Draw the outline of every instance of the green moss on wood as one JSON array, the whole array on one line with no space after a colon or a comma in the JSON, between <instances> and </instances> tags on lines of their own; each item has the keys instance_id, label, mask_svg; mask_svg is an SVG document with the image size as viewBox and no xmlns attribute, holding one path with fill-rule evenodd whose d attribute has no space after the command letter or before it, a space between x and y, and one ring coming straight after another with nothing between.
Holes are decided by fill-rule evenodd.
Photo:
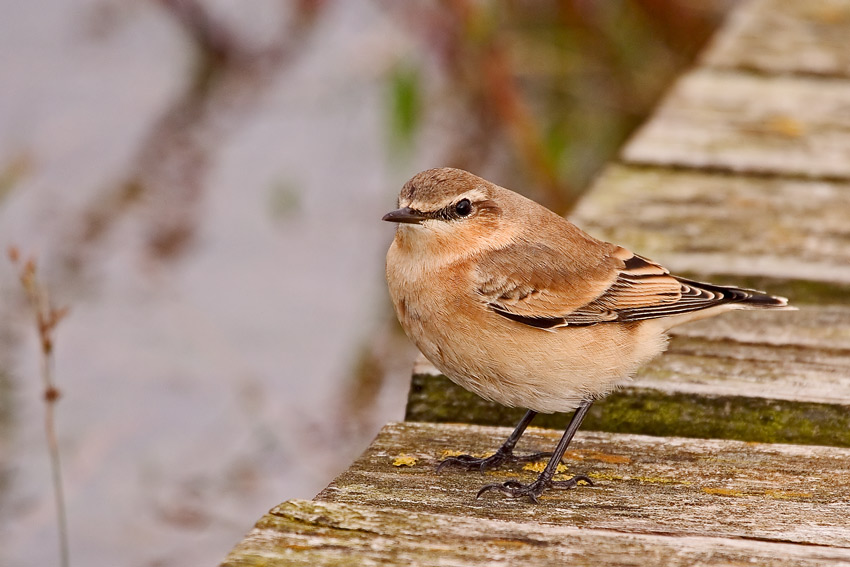
<instances>
[{"instance_id":1,"label":"green moss on wood","mask_svg":"<svg viewBox=\"0 0 850 567\"><path fill-rule=\"evenodd\" d=\"M285 502L260 519L254 529L280 536L263 542L260 553L256 553L257 545L248 545L248 539L236 547L221 565L225 567L265 567L289 565L293 562L299 564L310 564L313 559L322 565L345 566L362 566L362 558L350 554L338 546L328 545L323 542L354 540L370 534L358 525L356 512L346 512L345 508L328 510L313 502L300 501L296 502Z\"/></svg>"},{"instance_id":2,"label":"green moss on wood","mask_svg":"<svg viewBox=\"0 0 850 567\"><path fill-rule=\"evenodd\" d=\"M756 442L805 444L850 447L850 413L846 406L737 396L713 396L679 393L670 393L644 388L625 388L597 402L586 418L584 429L612 432L685 437L731 439ZM472 423L486 425L513 425L522 417L523 409L505 407L486 401L456 385L443 376L414 375L405 418L409 421ZM563 414L541 414L534 421L535 426L557 429L565 428L570 417Z\"/></svg>"}]
</instances>

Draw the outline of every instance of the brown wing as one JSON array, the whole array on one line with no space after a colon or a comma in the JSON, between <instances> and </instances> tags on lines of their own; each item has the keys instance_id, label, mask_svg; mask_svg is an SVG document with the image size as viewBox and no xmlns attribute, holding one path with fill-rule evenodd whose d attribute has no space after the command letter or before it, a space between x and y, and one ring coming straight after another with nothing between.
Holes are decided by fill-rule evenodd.
<instances>
[{"instance_id":1,"label":"brown wing","mask_svg":"<svg viewBox=\"0 0 850 567\"><path fill-rule=\"evenodd\" d=\"M614 283L598 297L570 314L564 316L564 326L583 324L592 324L607 321L629 321L660 317L673 314L675 309L691 310L704 308L709 305L702 305L703 296L691 292L696 288L687 288L664 268L658 264L639 256L630 253L630 257L625 259Z\"/></svg>"},{"instance_id":2,"label":"brown wing","mask_svg":"<svg viewBox=\"0 0 850 567\"><path fill-rule=\"evenodd\" d=\"M617 277L617 268L623 262L610 254L615 247L598 241L588 241L590 251L576 258L570 257L569 251L578 248L570 246L553 247L538 243L515 245L506 250L491 251L477 261L476 290L483 301L498 311L520 317L543 318L556 318L571 313L594 300L613 284Z\"/></svg>"},{"instance_id":3,"label":"brown wing","mask_svg":"<svg viewBox=\"0 0 850 567\"><path fill-rule=\"evenodd\" d=\"M506 318L535 327L547 329L569 326L584 326L613 321L634 321L664 317L708 308L719 304L747 300L749 291L704 284L672 276L665 268L647 259L633 254L624 248L610 245L610 249L591 267L576 271L566 259L564 267L548 254L543 263L535 262L529 257L527 263L515 267L510 277L505 278L498 287L498 295L482 292L490 308ZM552 264L559 266L552 272Z\"/></svg>"}]
</instances>

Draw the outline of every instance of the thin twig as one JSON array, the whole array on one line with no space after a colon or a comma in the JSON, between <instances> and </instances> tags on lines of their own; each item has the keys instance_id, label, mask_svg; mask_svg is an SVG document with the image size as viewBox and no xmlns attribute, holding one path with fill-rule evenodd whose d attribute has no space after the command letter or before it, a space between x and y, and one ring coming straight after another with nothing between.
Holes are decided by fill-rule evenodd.
<instances>
[{"instance_id":1,"label":"thin twig","mask_svg":"<svg viewBox=\"0 0 850 567\"><path fill-rule=\"evenodd\" d=\"M45 428L48 451L51 464L57 520L61 566L69 567L70 563L68 528L61 470L60 453L55 428L55 406L62 394L56 386L53 374L53 336L58 323L69 313L67 308L54 308L51 304L47 289L37 278L36 263L32 258L21 264L18 249L13 247L9 249L9 259L19 270L19 278L35 316L41 351L41 373L44 390L45 410Z\"/></svg>"},{"instance_id":2,"label":"thin twig","mask_svg":"<svg viewBox=\"0 0 850 567\"><path fill-rule=\"evenodd\" d=\"M137 205L143 202L150 216L147 222L147 250L155 259L173 259L186 250L196 231L208 173L219 148L242 114L256 109L257 102L275 80L309 45L306 37L316 29L327 0L281 0L281 18L279 31L272 40L259 45L239 32L230 20L216 16L209 3L202 0L155 0L194 43L197 58L194 70L181 93L151 125L125 178L92 201L83 215L81 230L69 237L69 244L62 251L64 261L71 274L86 267L86 255Z\"/></svg>"}]
</instances>

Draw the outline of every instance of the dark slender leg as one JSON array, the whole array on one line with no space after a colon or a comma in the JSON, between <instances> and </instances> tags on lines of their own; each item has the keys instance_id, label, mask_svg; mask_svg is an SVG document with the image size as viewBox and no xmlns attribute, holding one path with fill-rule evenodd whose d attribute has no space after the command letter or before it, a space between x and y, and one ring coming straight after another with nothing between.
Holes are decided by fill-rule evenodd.
<instances>
[{"instance_id":1,"label":"dark slender leg","mask_svg":"<svg viewBox=\"0 0 850 567\"><path fill-rule=\"evenodd\" d=\"M507 462L528 462L535 461L550 455L550 453L538 453L521 457L513 455L513 450L519 440L528 426L538 413L529 409L504 443L492 456L485 458L476 458L470 455L461 455L444 459L437 468L438 473L447 466L455 466L470 470L477 469L481 471L495 468Z\"/></svg>"},{"instance_id":2,"label":"dark slender leg","mask_svg":"<svg viewBox=\"0 0 850 567\"><path fill-rule=\"evenodd\" d=\"M580 480L592 485L592 481L586 475L577 475L566 481L552 481L561 460L573 437L579 428L593 401L583 401L576 410L569 424L545 468L536 481L526 485L514 480L510 480L500 484L488 484L481 488L476 497L480 496L488 491L495 490L514 498L525 496L529 497L532 502L538 503L537 497L541 495L545 489L550 488L570 489L576 487Z\"/></svg>"}]
</instances>

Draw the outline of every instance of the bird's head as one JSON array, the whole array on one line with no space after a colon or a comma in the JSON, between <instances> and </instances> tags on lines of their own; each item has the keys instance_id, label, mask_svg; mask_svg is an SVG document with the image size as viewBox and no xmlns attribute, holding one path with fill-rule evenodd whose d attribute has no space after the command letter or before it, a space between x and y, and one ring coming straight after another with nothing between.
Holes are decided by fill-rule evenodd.
<instances>
[{"instance_id":1,"label":"bird's head","mask_svg":"<svg viewBox=\"0 0 850 567\"><path fill-rule=\"evenodd\" d=\"M421 172L408 181L401 190L398 200L399 208L386 214L382 220L398 223L396 244L413 252L424 252L435 258L451 259L502 246L513 238L512 224L508 220L517 195L463 170L450 168L437 168Z\"/></svg>"}]
</instances>

